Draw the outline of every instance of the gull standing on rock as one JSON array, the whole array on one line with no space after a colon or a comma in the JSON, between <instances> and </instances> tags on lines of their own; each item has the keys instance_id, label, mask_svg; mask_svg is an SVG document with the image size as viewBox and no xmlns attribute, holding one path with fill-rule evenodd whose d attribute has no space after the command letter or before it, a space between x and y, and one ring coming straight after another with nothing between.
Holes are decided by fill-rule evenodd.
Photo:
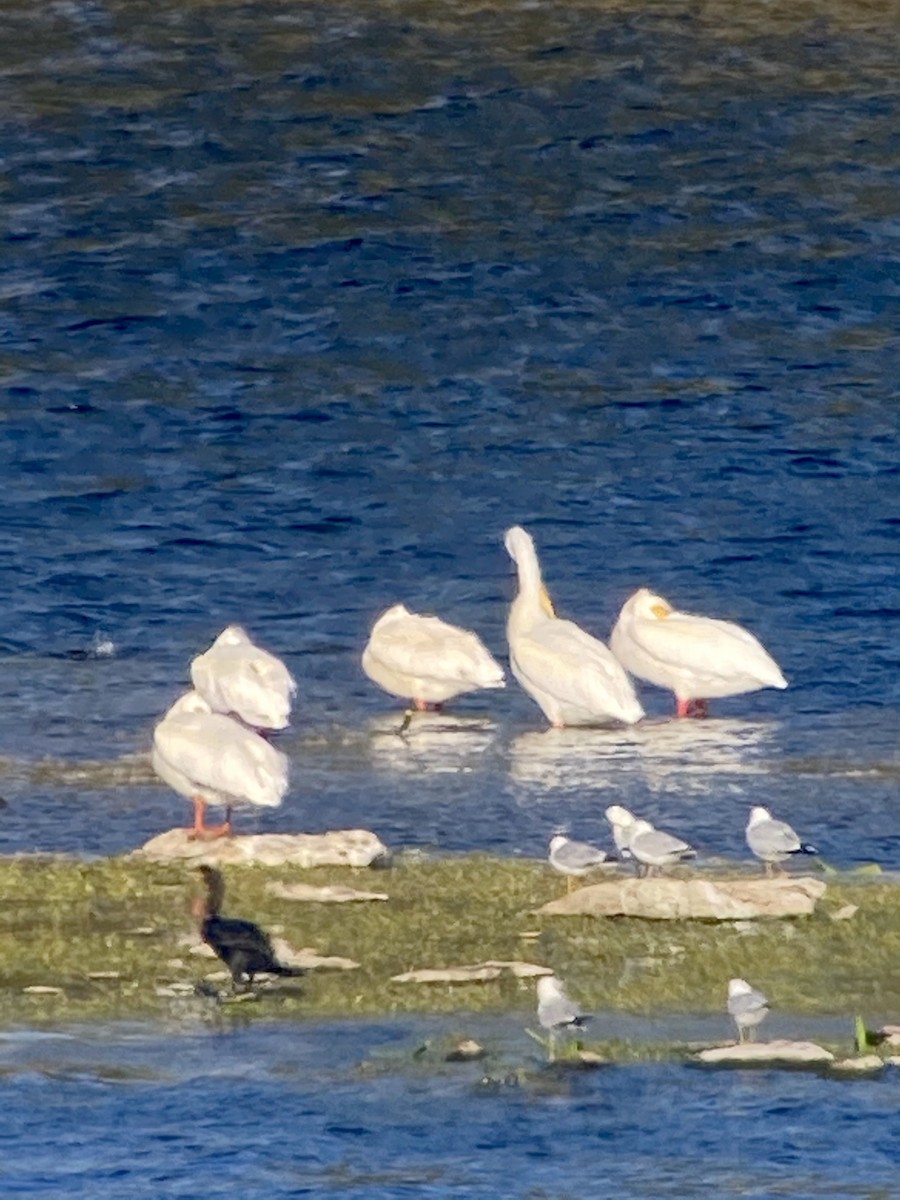
<instances>
[{"instance_id":1,"label":"gull standing on rock","mask_svg":"<svg viewBox=\"0 0 900 1200\"><path fill-rule=\"evenodd\" d=\"M777 664L753 635L735 623L674 610L668 601L642 587L624 604L610 638L610 647L623 666L635 676L675 692L678 717L707 716L707 699L743 694L765 687L785 688L788 684Z\"/></svg>"},{"instance_id":2,"label":"gull standing on rock","mask_svg":"<svg viewBox=\"0 0 900 1200\"><path fill-rule=\"evenodd\" d=\"M801 842L793 828L785 822L775 819L765 807L755 806L751 810L746 830L746 840L753 854L765 864L766 875L772 874L776 864L796 855L817 855L818 851L814 846Z\"/></svg>"},{"instance_id":3,"label":"gull standing on rock","mask_svg":"<svg viewBox=\"0 0 900 1200\"><path fill-rule=\"evenodd\" d=\"M222 632L206 652L194 658L190 669L193 686L214 712L237 717L251 729L280 730L288 726L292 701L297 689L297 685L284 663L274 655L254 644L242 627L232 624Z\"/></svg>"},{"instance_id":4,"label":"gull standing on rock","mask_svg":"<svg viewBox=\"0 0 900 1200\"><path fill-rule=\"evenodd\" d=\"M543 581L533 539L524 529L515 525L506 532L504 545L517 567L519 590L511 606L507 626L511 669L524 690L534 699L553 727L595 725L617 720L632 725L645 715L626 672L607 647L571 621L557 618Z\"/></svg>"},{"instance_id":5,"label":"gull standing on rock","mask_svg":"<svg viewBox=\"0 0 900 1200\"><path fill-rule=\"evenodd\" d=\"M543 1029L547 1030L549 1057L550 1062L555 1061L556 1036L561 1031L584 1026L590 1019L568 995L561 981L554 974L537 978L538 1020Z\"/></svg>"},{"instance_id":6,"label":"gull standing on rock","mask_svg":"<svg viewBox=\"0 0 900 1200\"><path fill-rule=\"evenodd\" d=\"M573 840L560 833L551 838L549 845L549 863L556 871L567 876L567 891L570 891L573 877L584 876L597 867L615 861L601 849L585 842Z\"/></svg>"},{"instance_id":7,"label":"gull standing on rock","mask_svg":"<svg viewBox=\"0 0 900 1200\"><path fill-rule=\"evenodd\" d=\"M696 851L685 842L671 834L658 830L647 820L637 819L631 828L629 850L638 863L643 866L645 876L649 877L655 869L674 865L685 859L696 857Z\"/></svg>"},{"instance_id":8,"label":"gull standing on rock","mask_svg":"<svg viewBox=\"0 0 900 1200\"><path fill-rule=\"evenodd\" d=\"M437 617L412 613L402 604L396 604L380 616L373 627L362 657L362 667L368 677L388 693L413 702L416 710L425 711L430 706L438 709L446 701L466 692L505 687L504 671L475 633L449 624Z\"/></svg>"},{"instance_id":9,"label":"gull standing on rock","mask_svg":"<svg viewBox=\"0 0 900 1200\"><path fill-rule=\"evenodd\" d=\"M199 693L192 691L182 696L170 709L155 729L153 737L152 766L158 776L180 794L194 802L193 837L206 840L231 834L231 811L234 806L278 807L288 787L288 759L255 731L230 716L212 712L210 705ZM208 804L225 806L226 818L222 826L210 827L205 824L205 811Z\"/></svg>"},{"instance_id":10,"label":"gull standing on rock","mask_svg":"<svg viewBox=\"0 0 900 1200\"><path fill-rule=\"evenodd\" d=\"M738 1039L741 1044L746 1040L754 1041L755 1036L752 1032L762 1021L768 1013L767 1001L765 996L741 978L733 978L728 985L727 1011L735 1022L738 1033Z\"/></svg>"}]
</instances>

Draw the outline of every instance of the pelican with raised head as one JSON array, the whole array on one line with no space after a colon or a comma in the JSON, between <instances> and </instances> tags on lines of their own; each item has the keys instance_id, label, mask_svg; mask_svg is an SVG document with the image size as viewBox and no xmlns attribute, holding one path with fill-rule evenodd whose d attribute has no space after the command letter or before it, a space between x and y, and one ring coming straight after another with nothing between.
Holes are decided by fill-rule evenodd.
<instances>
[{"instance_id":1,"label":"pelican with raised head","mask_svg":"<svg viewBox=\"0 0 900 1200\"><path fill-rule=\"evenodd\" d=\"M626 672L606 646L571 621L557 618L544 585L533 540L524 529L515 525L506 532L504 545L517 567L519 591L511 606L507 625L511 669L524 690L534 699L554 727L594 725L616 721L633 724L645 715Z\"/></svg>"}]
</instances>

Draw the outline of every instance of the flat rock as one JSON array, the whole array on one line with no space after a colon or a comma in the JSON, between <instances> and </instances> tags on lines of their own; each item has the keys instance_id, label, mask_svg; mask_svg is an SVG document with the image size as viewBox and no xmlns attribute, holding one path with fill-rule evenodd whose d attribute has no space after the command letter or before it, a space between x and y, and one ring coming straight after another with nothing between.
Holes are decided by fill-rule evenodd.
<instances>
[{"instance_id":1,"label":"flat rock","mask_svg":"<svg viewBox=\"0 0 900 1200\"><path fill-rule=\"evenodd\" d=\"M547 903L538 910L541 914L556 915L629 916L658 920L744 920L762 918L805 916L812 913L816 902L826 891L825 882L809 877L784 877L718 880L701 878L626 878L601 882L585 887Z\"/></svg>"},{"instance_id":2,"label":"flat rock","mask_svg":"<svg viewBox=\"0 0 900 1200\"><path fill-rule=\"evenodd\" d=\"M804 1065L817 1064L826 1065L834 1062L834 1055L826 1049L812 1042L779 1039L767 1042L738 1043L703 1050L695 1057L698 1062L716 1065Z\"/></svg>"},{"instance_id":3,"label":"flat rock","mask_svg":"<svg viewBox=\"0 0 900 1200\"><path fill-rule=\"evenodd\" d=\"M322 955L315 948L307 947L296 949L283 939L277 937L272 939L273 948L278 959L283 965L313 970L338 970L342 971L359 969L361 964L349 958L333 955Z\"/></svg>"},{"instance_id":4,"label":"flat rock","mask_svg":"<svg viewBox=\"0 0 900 1200\"><path fill-rule=\"evenodd\" d=\"M831 1065L831 1070L849 1073L870 1073L882 1070L886 1064L880 1056L873 1054L868 1054L835 1061Z\"/></svg>"},{"instance_id":5,"label":"flat rock","mask_svg":"<svg viewBox=\"0 0 900 1200\"><path fill-rule=\"evenodd\" d=\"M154 837L131 855L158 862L183 860L221 865L256 864L271 866L292 865L307 868L324 865L367 867L377 860L390 858L389 850L374 833L360 829L331 831L320 834L271 834L239 835L206 841L194 839L186 828L175 828Z\"/></svg>"},{"instance_id":6,"label":"flat rock","mask_svg":"<svg viewBox=\"0 0 900 1200\"><path fill-rule=\"evenodd\" d=\"M323 886L319 887L301 882L288 884L278 881L267 883L265 891L277 898L292 901L320 903L343 903L377 901L387 901L389 896L383 893L363 891L341 885Z\"/></svg>"},{"instance_id":7,"label":"flat rock","mask_svg":"<svg viewBox=\"0 0 900 1200\"><path fill-rule=\"evenodd\" d=\"M519 978L525 978L554 974L552 969L535 964L514 960L489 960L481 963L445 968L422 968L391 977L391 982L404 983L463 983L488 981L498 979L505 971Z\"/></svg>"}]
</instances>

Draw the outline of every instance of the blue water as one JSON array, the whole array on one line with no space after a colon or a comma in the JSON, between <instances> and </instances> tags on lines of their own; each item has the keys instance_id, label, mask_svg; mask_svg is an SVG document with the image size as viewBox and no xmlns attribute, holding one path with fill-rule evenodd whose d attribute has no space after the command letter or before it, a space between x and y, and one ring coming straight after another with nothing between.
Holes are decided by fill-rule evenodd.
<instances>
[{"instance_id":1,"label":"blue water","mask_svg":"<svg viewBox=\"0 0 900 1200\"><path fill-rule=\"evenodd\" d=\"M287 660L299 682L290 793L280 811L244 818L248 830L369 826L391 845L541 856L554 827L605 840L604 806L615 799L689 838L704 855L742 858L748 806L766 803L837 864L900 867L898 814L900 231L897 215L899 30L870 9L737 11L732 6L520 4L387 5L13 0L0 13L0 582L5 602L0 637L0 852L57 850L86 855L120 852L185 819L184 803L154 782L145 757L154 723L185 685L189 660L234 620ZM363 1025L328 1031L269 1030L220 1038L175 1030L178 1064L159 1029L109 1039L100 1057L152 1064L148 1078L108 1079L79 1039L42 1049L54 1063L87 1054L85 1070L22 1066L3 1078L4 1146L18 1193L34 1196L358 1195L885 1196L894 1188L887 1129L896 1085L776 1075L709 1076L653 1065L580 1078L558 1092L481 1088L465 1072L413 1079L401 1069L364 1081L350 1066L402 1031ZM605 637L628 594L647 584L681 607L743 622L763 640L789 676L790 689L720 701L710 722L672 723L670 696L642 691L650 719L634 731L553 732L519 689L462 699L449 716L417 720L406 742L394 736L399 710L362 675L358 659L373 618L397 600L475 629L501 658L512 577L501 535L514 522L533 531L558 610Z\"/></svg>"},{"instance_id":2,"label":"blue water","mask_svg":"<svg viewBox=\"0 0 900 1200\"><path fill-rule=\"evenodd\" d=\"M166 1039L136 1029L107 1031L102 1039L75 1030L62 1038L19 1038L0 1043L5 1195L141 1200L152 1197L369 1197L613 1197L684 1196L887 1197L896 1193L896 1079L865 1079L842 1083L809 1074L765 1071L710 1073L678 1065L643 1065L556 1074L533 1059L520 1030L496 1022L484 1030L499 1062L418 1067L411 1054L432 1029L385 1022L365 1027L337 1024L292 1032L262 1028L171 1034Z\"/></svg>"}]
</instances>

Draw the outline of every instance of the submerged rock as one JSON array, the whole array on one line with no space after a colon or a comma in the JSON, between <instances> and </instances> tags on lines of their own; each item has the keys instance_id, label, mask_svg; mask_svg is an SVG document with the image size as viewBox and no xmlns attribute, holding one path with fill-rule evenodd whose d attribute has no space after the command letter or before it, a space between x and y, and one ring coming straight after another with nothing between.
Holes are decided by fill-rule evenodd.
<instances>
[{"instance_id":1,"label":"submerged rock","mask_svg":"<svg viewBox=\"0 0 900 1200\"><path fill-rule=\"evenodd\" d=\"M783 877L719 880L699 878L626 878L596 883L549 902L538 910L541 914L558 915L629 916L660 920L744 920L771 917L788 917L810 915L816 902L826 891L825 883L812 877Z\"/></svg>"},{"instance_id":2,"label":"submerged rock","mask_svg":"<svg viewBox=\"0 0 900 1200\"><path fill-rule=\"evenodd\" d=\"M362 829L331 831L320 834L272 834L240 835L207 841L194 839L186 828L175 828L155 837L133 852L133 856L159 862L183 860L224 865L255 864L270 866L292 865L307 868L325 865L341 865L355 867L367 867L391 857L388 849L374 833Z\"/></svg>"},{"instance_id":3,"label":"submerged rock","mask_svg":"<svg viewBox=\"0 0 900 1200\"><path fill-rule=\"evenodd\" d=\"M696 1057L696 1061L711 1065L827 1065L834 1062L834 1055L826 1049L812 1042L779 1039L767 1042L737 1043L703 1050Z\"/></svg>"},{"instance_id":4,"label":"submerged rock","mask_svg":"<svg viewBox=\"0 0 900 1200\"><path fill-rule=\"evenodd\" d=\"M886 1063L880 1056L873 1054L852 1057L836 1061L831 1064L831 1070L849 1073L869 1073L882 1070Z\"/></svg>"}]
</instances>

